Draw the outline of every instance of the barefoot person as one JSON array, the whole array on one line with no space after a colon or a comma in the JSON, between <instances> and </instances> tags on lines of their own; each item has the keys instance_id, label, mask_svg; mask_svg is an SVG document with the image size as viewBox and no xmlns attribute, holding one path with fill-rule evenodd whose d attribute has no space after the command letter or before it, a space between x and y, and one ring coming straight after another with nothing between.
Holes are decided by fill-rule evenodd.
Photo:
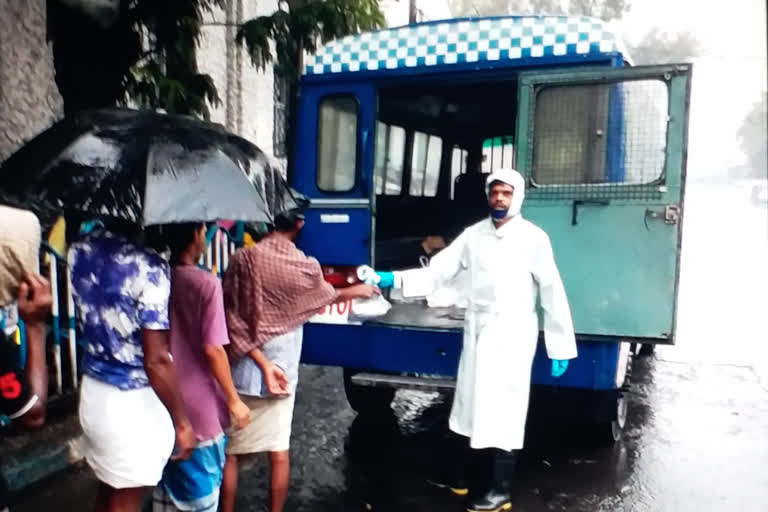
<instances>
[{"instance_id":1,"label":"barefoot person","mask_svg":"<svg viewBox=\"0 0 768 512\"><path fill-rule=\"evenodd\" d=\"M304 224L304 217L298 209L281 214L275 221L274 230L261 241L236 253L224 277L225 304L231 344L227 347L233 366L233 376L237 389L251 409L251 424L244 429L230 434L221 499L221 512L234 512L237 485L238 455L269 452L271 473L269 512L281 512L285 503L289 478L289 444L302 341L302 325L319 310L334 302L357 298L370 298L379 292L375 287L363 285L337 290L325 282L319 263L297 249L293 242Z\"/></svg>"},{"instance_id":2,"label":"barefoot person","mask_svg":"<svg viewBox=\"0 0 768 512\"><path fill-rule=\"evenodd\" d=\"M83 431L85 458L99 481L95 511L139 512L144 496L160 481L163 470L175 447L175 457L183 459L189 456L195 444L195 435L182 403L173 362L168 350L170 274L168 263L155 252L139 243L143 234L134 228L115 223L111 229L97 228L70 247L69 258L77 316L86 345L82 362L83 376L80 397L80 421Z\"/></svg>"},{"instance_id":3,"label":"barefoot person","mask_svg":"<svg viewBox=\"0 0 768 512\"><path fill-rule=\"evenodd\" d=\"M188 460L168 462L163 477L153 496L154 512L215 512L218 508L220 488L224 463L225 430L229 425L231 416L237 429L246 426L249 420L249 410L239 397L233 383L227 356L224 348L229 342L226 326L221 284L213 274L197 267L197 262L205 249L206 241L206 229L204 223L187 223L163 226L163 234L171 250L170 349L180 379L179 386L185 408L196 437L197 444Z\"/></svg>"}]
</instances>

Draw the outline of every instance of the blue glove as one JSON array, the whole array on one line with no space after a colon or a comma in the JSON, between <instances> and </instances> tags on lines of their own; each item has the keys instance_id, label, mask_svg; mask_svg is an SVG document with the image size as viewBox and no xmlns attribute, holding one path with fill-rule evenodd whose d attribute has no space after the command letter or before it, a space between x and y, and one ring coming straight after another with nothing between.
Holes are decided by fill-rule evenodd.
<instances>
[{"instance_id":1,"label":"blue glove","mask_svg":"<svg viewBox=\"0 0 768 512\"><path fill-rule=\"evenodd\" d=\"M393 288L394 284L394 274L391 272L375 272L379 279L378 286L381 289Z\"/></svg>"},{"instance_id":2,"label":"blue glove","mask_svg":"<svg viewBox=\"0 0 768 512\"><path fill-rule=\"evenodd\" d=\"M564 374L567 369L569 361L567 360L554 360L553 358L552 363L551 376L555 378L559 378Z\"/></svg>"}]
</instances>

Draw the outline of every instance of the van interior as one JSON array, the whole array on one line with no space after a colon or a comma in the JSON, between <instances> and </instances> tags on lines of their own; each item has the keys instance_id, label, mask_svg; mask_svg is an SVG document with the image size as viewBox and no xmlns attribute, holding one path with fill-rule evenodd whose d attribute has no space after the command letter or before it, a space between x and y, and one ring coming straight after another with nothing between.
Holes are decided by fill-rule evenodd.
<instances>
[{"instance_id":1,"label":"van interior","mask_svg":"<svg viewBox=\"0 0 768 512\"><path fill-rule=\"evenodd\" d=\"M375 266L383 270L412 268L454 239L464 228L486 216L488 211L485 189L485 177L495 169L513 166L517 84L513 80L481 83L380 88L375 148L374 179L376 193Z\"/></svg>"},{"instance_id":2,"label":"van interior","mask_svg":"<svg viewBox=\"0 0 768 512\"><path fill-rule=\"evenodd\" d=\"M517 93L516 79L483 83L423 84L379 89L379 98L374 160L375 212L375 267L381 270L394 270L419 267L455 238L468 226L488 215L485 182L488 172L513 165ZM388 315L375 319L376 323L437 329L460 329L464 312L455 305L443 307L428 307L426 300L408 301L392 292L388 297L393 306Z\"/></svg>"}]
</instances>

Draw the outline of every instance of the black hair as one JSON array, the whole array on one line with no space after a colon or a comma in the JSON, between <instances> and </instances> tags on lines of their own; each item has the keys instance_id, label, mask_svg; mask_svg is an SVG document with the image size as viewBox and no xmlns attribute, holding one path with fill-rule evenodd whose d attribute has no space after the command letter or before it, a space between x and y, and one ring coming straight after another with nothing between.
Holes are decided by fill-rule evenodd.
<instances>
[{"instance_id":1,"label":"black hair","mask_svg":"<svg viewBox=\"0 0 768 512\"><path fill-rule=\"evenodd\" d=\"M279 213L274 220L274 229L279 232L289 233L295 230L298 222L303 221L305 217L303 213L302 209L296 208Z\"/></svg>"},{"instance_id":2,"label":"black hair","mask_svg":"<svg viewBox=\"0 0 768 512\"><path fill-rule=\"evenodd\" d=\"M193 222L191 223L186 223L168 224L163 226L161 231L163 240L167 246L171 253L171 264L175 265L178 264L181 256L184 252L193 242L196 232L205 224L201 222Z\"/></svg>"}]
</instances>

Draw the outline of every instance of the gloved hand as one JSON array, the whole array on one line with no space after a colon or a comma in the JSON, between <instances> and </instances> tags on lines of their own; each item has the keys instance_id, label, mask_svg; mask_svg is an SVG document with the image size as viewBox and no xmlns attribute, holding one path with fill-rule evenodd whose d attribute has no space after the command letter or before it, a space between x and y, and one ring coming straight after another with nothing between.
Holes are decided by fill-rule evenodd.
<instances>
[{"instance_id":1,"label":"gloved hand","mask_svg":"<svg viewBox=\"0 0 768 512\"><path fill-rule=\"evenodd\" d=\"M569 361L567 360L554 360L553 358L552 363L551 376L555 378L559 378L564 374L567 369Z\"/></svg>"},{"instance_id":2,"label":"gloved hand","mask_svg":"<svg viewBox=\"0 0 768 512\"><path fill-rule=\"evenodd\" d=\"M377 270L376 274L379 279L377 286L381 289L385 289L393 287L395 283L394 274L391 272L378 272Z\"/></svg>"}]
</instances>

